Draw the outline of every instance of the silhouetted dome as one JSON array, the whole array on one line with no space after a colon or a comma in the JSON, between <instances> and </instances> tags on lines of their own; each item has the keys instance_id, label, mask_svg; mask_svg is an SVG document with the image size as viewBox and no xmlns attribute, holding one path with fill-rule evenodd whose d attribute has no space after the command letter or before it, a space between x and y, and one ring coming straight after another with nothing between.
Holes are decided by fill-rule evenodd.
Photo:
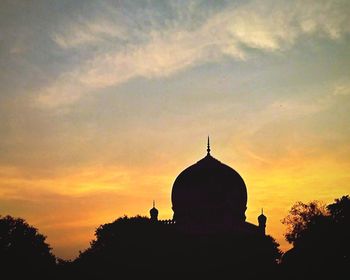
<instances>
[{"instance_id":1,"label":"silhouetted dome","mask_svg":"<svg viewBox=\"0 0 350 280\"><path fill-rule=\"evenodd\" d=\"M155 201L153 201L153 206L150 210L150 214L151 220L155 221L158 220L158 213L159 213L157 209L155 207Z\"/></svg>"},{"instance_id":2,"label":"silhouetted dome","mask_svg":"<svg viewBox=\"0 0 350 280\"><path fill-rule=\"evenodd\" d=\"M258 220L259 224L265 224L267 219L267 217L263 214L262 214L258 216Z\"/></svg>"},{"instance_id":3,"label":"silhouetted dome","mask_svg":"<svg viewBox=\"0 0 350 280\"><path fill-rule=\"evenodd\" d=\"M214 158L210 154L210 148L208 142L208 155L193 165L187 168L178 175L173 185L172 192L172 203L174 214L174 219L178 223L218 224L222 223L229 224L245 221L245 213L247 201L247 192L245 184L241 176L233 169Z\"/></svg>"},{"instance_id":4,"label":"silhouetted dome","mask_svg":"<svg viewBox=\"0 0 350 280\"><path fill-rule=\"evenodd\" d=\"M158 210L154 207L150 209L150 212L151 216L156 215L158 215Z\"/></svg>"}]
</instances>

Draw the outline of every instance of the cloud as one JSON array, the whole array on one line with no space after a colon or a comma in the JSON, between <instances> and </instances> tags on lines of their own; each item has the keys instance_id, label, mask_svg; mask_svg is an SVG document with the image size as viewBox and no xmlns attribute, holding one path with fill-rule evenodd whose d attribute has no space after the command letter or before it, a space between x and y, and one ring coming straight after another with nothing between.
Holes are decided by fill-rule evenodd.
<instances>
[{"instance_id":1,"label":"cloud","mask_svg":"<svg viewBox=\"0 0 350 280\"><path fill-rule=\"evenodd\" d=\"M59 46L64 49L75 48L81 47L83 45L97 44L109 39L112 38L125 38L126 34L122 27L114 23L105 20L91 21L84 19L77 22L72 23L64 28L66 30L63 32L53 32L51 35L52 40Z\"/></svg>"},{"instance_id":2,"label":"cloud","mask_svg":"<svg viewBox=\"0 0 350 280\"><path fill-rule=\"evenodd\" d=\"M350 95L350 81L348 80L344 81L341 81L337 83L334 87L333 91L333 95L338 96L343 96Z\"/></svg>"},{"instance_id":3,"label":"cloud","mask_svg":"<svg viewBox=\"0 0 350 280\"><path fill-rule=\"evenodd\" d=\"M227 57L240 60L249 59L250 48L265 52L284 51L296 43L297 39L304 35L309 36L314 35L337 39L349 32L350 20L347 14L349 4L332 1L322 2L317 1L301 2L278 2L280 3L252 1L247 4L229 7L223 10L211 14L200 23L193 26L180 23L178 18L172 19L167 25L154 24L155 18L149 18L150 28L139 33L126 24L123 26L115 21L106 19L82 20L72 25L65 31L61 33L56 32L51 36L57 45L63 49L75 48L91 44L99 46L100 51L92 51L86 60L77 64L73 70L63 73L51 84L41 89L37 100L40 105L46 107L54 107L76 102L85 94L104 88L117 85L136 77L152 78L165 77L194 66L209 62L217 62Z\"/></svg>"}]
</instances>

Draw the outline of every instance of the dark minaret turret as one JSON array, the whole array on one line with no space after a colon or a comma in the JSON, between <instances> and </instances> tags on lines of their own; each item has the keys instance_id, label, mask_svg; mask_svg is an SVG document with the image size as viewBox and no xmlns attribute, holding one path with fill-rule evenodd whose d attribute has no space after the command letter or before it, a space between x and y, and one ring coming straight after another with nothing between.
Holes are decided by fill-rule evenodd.
<instances>
[{"instance_id":1,"label":"dark minaret turret","mask_svg":"<svg viewBox=\"0 0 350 280\"><path fill-rule=\"evenodd\" d=\"M150 211L150 218L152 222L154 222L158 221L158 212L159 212L155 207L155 202L153 199L153 207Z\"/></svg>"},{"instance_id":2,"label":"dark minaret turret","mask_svg":"<svg viewBox=\"0 0 350 280\"><path fill-rule=\"evenodd\" d=\"M262 234L263 233L265 235L266 224L267 218L263 213L263 207L261 213L258 217L259 228Z\"/></svg>"}]
</instances>

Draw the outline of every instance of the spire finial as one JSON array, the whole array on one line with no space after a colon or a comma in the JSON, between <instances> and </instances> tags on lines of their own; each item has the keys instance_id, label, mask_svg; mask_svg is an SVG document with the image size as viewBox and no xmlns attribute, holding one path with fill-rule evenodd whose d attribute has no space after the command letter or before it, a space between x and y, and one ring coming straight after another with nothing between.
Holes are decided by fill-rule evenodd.
<instances>
[{"instance_id":1,"label":"spire finial","mask_svg":"<svg viewBox=\"0 0 350 280\"><path fill-rule=\"evenodd\" d=\"M207 147L207 155L210 155L210 150L211 152L210 147L210 139L208 134Z\"/></svg>"},{"instance_id":2,"label":"spire finial","mask_svg":"<svg viewBox=\"0 0 350 280\"><path fill-rule=\"evenodd\" d=\"M261 213L263 216L263 208L261 208Z\"/></svg>"},{"instance_id":3,"label":"spire finial","mask_svg":"<svg viewBox=\"0 0 350 280\"><path fill-rule=\"evenodd\" d=\"M153 200L153 208L155 208L155 200Z\"/></svg>"}]
</instances>

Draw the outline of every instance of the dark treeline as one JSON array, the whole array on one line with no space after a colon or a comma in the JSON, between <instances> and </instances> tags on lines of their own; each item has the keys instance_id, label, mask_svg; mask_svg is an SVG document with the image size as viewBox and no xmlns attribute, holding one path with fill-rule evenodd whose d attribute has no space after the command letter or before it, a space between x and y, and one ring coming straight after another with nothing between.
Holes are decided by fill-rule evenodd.
<instances>
[{"instance_id":1,"label":"dark treeline","mask_svg":"<svg viewBox=\"0 0 350 280\"><path fill-rule=\"evenodd\" d=\"M83 251L74 261L65 261L56 259L51 252L51 248L45 241L45 237L23 220L10 217L0 217L0 279L122 279L126 277L131 279L146 278L181 279L179 278L246 279L331 279L348 274L350 246L350 198L345 196L326 206L316 201L306 204L299 202L292 207L288 216L282 222L287 225L286 240L292 244L293 248L282 255L275 240L269 236L225 233L196 236L177 231L175 226L152 222L147 217L122 217L111 223L102 225L95 231L95 239L90 243L90 247Z\"/></svg>"},{"instance_id":2,"label":"dark treeline","mask_svg":"<svg viewBox=\"0 0 350 280\"><path fill-rule=\"evenodd\" d=\"M293 248L284 254L281 261L281 266L289 279L301 278L306 279L345 279L349 277L350 257L350 200L349 196L342 196L333 203L326 206L316 201L306 204L299 202L292 207L288 216L282 222L288 226L285 236L287 241L293 244Z\"/></svg>"}]
</instances>

